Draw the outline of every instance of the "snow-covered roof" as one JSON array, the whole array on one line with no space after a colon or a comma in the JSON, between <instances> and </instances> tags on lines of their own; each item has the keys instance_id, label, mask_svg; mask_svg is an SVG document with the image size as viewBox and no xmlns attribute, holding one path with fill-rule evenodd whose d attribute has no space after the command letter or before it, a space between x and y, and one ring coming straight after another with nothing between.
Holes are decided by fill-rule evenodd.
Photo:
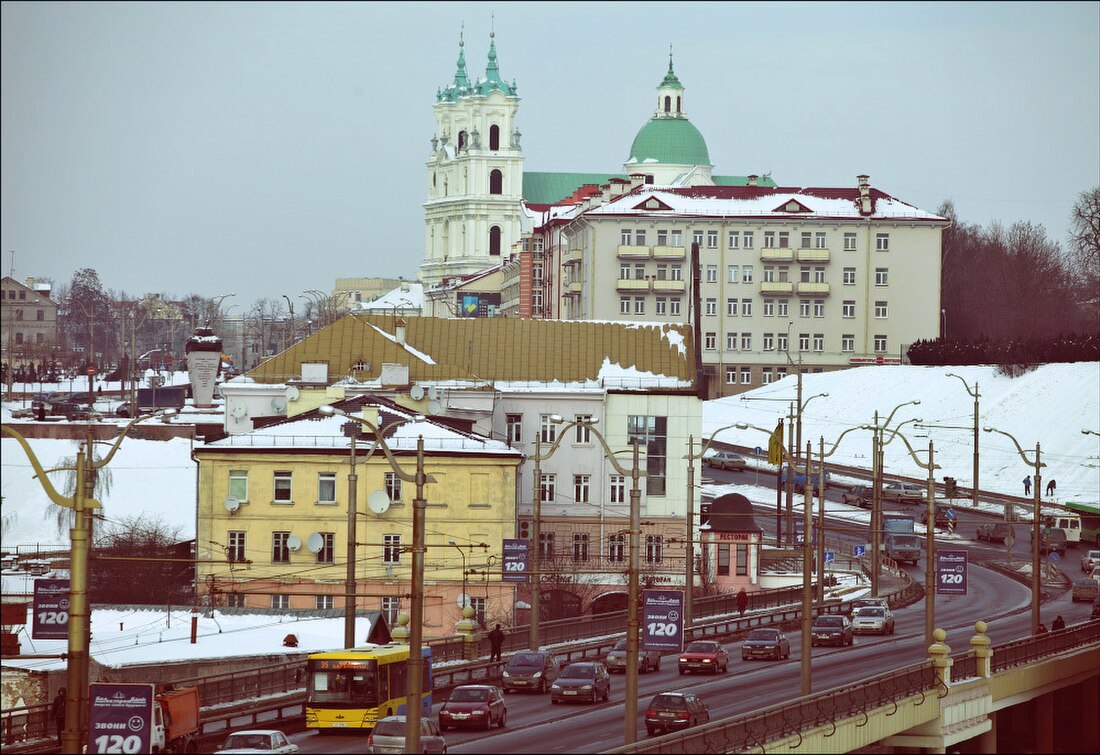
<instances>
[{"instance_id":1,"label":"snow-covered roof","mask_svg":"<svg viewBox=\"0 0 1100 755\"><path fill-rule=\"evenodd\" d=\"M417 283L406 283L369 302L364 302L359 305L360 310L371 312L376 311L384 314L395 310L422 309L424 300L423 284Z\"/></svg>"}]
</instances>

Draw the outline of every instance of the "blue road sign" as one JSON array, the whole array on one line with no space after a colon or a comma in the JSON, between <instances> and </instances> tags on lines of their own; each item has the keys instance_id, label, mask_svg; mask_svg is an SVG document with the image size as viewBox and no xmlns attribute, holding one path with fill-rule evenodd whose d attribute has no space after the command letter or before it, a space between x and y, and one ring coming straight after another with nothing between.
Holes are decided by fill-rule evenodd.
<instances>
[{"instance_id":1,"label":"blue road sign","mask_svg":"<svg viewBox=\"0 0 1100 755\"><path fill-rule=\"evenodd\" d=\"M835 562L836 558L836 551L826 550L824 554L824 559L825 563L830 563Z\"/></svg>"},{"instance_id":2,"label":"blue road sign","mask_svg":"<svg viewBox=\"0 0 1100 755\"><path fill-rule=\"evenodd\" d=\"M948 508L946 514L947 518L952 519L956 518L956 514L954 509L952 508Z\"/></svg>"},{"instance_id":3,"label":"blue road sign","mask_svg":"<svg viewBox=\"0 0 1100 755\"><path fill-rule=\"evenodd\" d=\"M754 450L755 455L760 456L758 455L762 455L763 451L762 447L758 446L756 446Z\"/></svg>"},{"instance_id":4,"label":"blue road sign","mask_svg":"<svg viewBox=\"0 0 1100 755\"><path fill-rule=\"evenodd\" d=\"M1047 558L1050 563L1057 563L1061 559L1060 555L1056 552L1051 551L1048 555Z\"/></svg>"},{"instance_id":5,"label":"blue road sign","mask_svg":"<svg viewBox=\"0 0 1100 755\"><path fill-rule=\"evenodd\" d=\"M859 558L864 557L866 554L867 545L853 545L853 553L854 557Z\"/></svg>"}]
</instances>

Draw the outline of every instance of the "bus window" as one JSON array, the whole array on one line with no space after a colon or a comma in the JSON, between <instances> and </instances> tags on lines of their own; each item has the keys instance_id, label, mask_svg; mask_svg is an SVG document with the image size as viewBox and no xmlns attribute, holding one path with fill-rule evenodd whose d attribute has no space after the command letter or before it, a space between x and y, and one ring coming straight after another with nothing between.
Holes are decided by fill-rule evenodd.
<instances>
[{"instance_id":1,"label":"bus window","mask_svg":"<svg viewBox=\"0 0 1100 755\"><path fill-rule=\"evenodd\" d=\"M390 698L390 692L389 673L392 669L392 666L384 665L379 668L378 683L379 700L386 700Z\"/></svg>"}]
</instances>

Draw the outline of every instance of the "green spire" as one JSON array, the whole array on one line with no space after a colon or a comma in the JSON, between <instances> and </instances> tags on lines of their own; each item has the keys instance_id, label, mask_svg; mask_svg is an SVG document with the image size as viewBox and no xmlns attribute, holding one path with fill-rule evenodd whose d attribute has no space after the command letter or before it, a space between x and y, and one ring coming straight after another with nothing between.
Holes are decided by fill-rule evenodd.
<instances>
[{"instance_id":1,"label":"green spire","mask_svg":"<svg viewBox=\"0 0 1100 755\"><path fill-rule=\"evenodd\" d=\"M463 33L460 31L460 51L457 63L457 68L454 79L453 86L460 89L468 89L470 84L466 71L466 67L464 53L464 44Z\"/></svg>"},{"instance_id":2,"label":"green spire","mask_svg":"<svg viewBox=\"0 0 1100 755\"><path fill-rule=\"evenodd\" d=\"M514 86L510 86L501 79L497 62L497 54L495 48L495 30L489 35L491 39L486 70L485 78L477 83L480 94L487 95L490 91L497 90L508 96L514 96L515 92Z\"/></svg>"},{"instance_id":3,"label":"green spire","mask_svg":"<svg viewBox=\"0 0 1100 755\"><path fill-rule=\"evenodd\" d=\"M676 75L673 69L673 60L672 47L670 44L669 61L668 70L664 78L659 86L663 88L666 87L679 89L683 88Z\"/></svg>"}]
</instances>

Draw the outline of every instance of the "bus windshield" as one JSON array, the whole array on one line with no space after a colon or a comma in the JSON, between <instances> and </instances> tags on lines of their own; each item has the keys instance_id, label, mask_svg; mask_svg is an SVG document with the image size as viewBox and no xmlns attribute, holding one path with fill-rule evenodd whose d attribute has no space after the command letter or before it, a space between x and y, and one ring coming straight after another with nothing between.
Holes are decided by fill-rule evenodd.
<instances>
[{"instance_id":1,"label":"bus windshield","mask_svg":"<svg viewBox=\"0 0 1100 755\"><path fill-rule=\"evenodd\" d=\"M359 707L372 707L379 704L375 661L369 660L353 662L343 661L338 664L327 664L335 667L325 669L315 667L311 669L309 692L309 701L314 704L344 704Z\"/></svg>"}]
</instances>

